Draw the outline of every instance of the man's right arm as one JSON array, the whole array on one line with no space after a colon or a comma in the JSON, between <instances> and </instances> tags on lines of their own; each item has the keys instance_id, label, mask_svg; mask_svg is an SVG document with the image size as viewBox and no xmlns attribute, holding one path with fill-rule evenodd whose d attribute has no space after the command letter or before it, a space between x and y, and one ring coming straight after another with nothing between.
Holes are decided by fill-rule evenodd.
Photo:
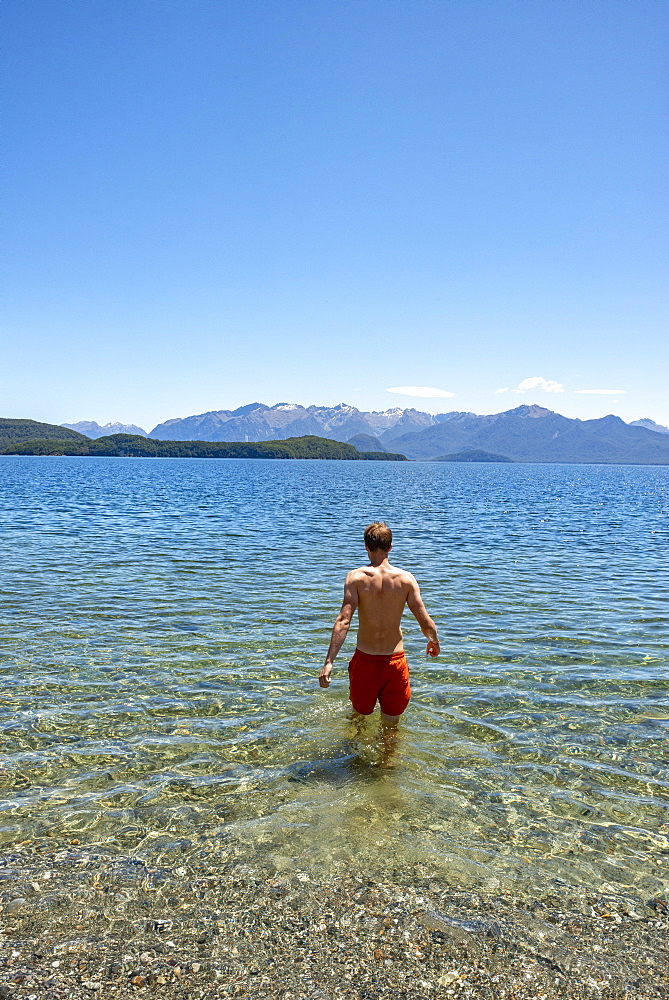
<instances>
[{"instance_id":1,"label":"man's right arm","mask_svg":"<svg viewBox=\"0 0 669 1000\"><path fill-rule=\"evenodd\" d=\"M320 672L319 679L320 686L324 688L329 686L334 661L344 642L350 626L353 615L358 605L358 593L353 572L346 577L344 588L344 596L342 606L333 627L330 643L325 662Z\"/></svg>"},{"instance_id":2,"label":"man's right arm","mask_svg":"<svg viewBox=\"0 0 669 1000\"><path fill-rule=\"evenodd\" d=\"M418 584L414 577L410 575L410 582L407 600L408 607L416 619L424 636L428 639L426 653L434 658L440 654L440 647L435 624L429 615L423 602Z\"/></svg>"}]
</instances>

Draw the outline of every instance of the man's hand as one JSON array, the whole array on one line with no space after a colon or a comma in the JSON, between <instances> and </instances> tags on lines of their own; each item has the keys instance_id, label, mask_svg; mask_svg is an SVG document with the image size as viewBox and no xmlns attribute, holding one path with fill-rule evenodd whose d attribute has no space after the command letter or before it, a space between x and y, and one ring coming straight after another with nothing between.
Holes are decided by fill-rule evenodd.
<instances>
[{"instance_id":1,"label":"man's hand","mask_svg":"<svg viewBox=\"0 0 669 1000\"><path fill-rule=\"evenodd\" d=\"M333 667L332 663L326 661L319 674L319 684L321 688L327 688L330 684L331 675Z\"/></svg>"},{"instance_id":2,"label":"man's hand","mask_svg":"<svg viewBox=\"0 0 669 1000\"><path fill-rule=\"evenodd\" d=\"M431 657L437 657L440 653L440 645L438 639L436 640L429 640L427 644L426 654Z\"/></svg>"}]
</instances>

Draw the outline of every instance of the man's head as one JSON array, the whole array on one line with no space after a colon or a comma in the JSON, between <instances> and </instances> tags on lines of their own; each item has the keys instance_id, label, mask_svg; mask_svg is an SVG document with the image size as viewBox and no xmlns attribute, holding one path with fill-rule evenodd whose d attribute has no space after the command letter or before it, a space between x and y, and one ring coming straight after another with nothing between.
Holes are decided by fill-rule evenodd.
<instances>
[{"instance_id":1,"label":"man's head","mask_svg":"<svg viewBox=\"0 0 669 1000\"><path fill-rule=\"evenodd\" d=\"M379 550L386 552L390 551L392 544L392 530L383 522L373 522L365 528L364 537L365 547L371 552L375 552Z\"/></svg>"}]
</instances>

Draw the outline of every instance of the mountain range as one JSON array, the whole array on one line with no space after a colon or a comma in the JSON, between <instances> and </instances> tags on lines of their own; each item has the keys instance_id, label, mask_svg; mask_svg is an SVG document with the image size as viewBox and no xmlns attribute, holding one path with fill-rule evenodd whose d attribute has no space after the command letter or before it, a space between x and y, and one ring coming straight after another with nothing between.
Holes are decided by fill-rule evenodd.
<instances>
[{"instance_id":1,"label":"mountain range","mask_svg":"<svg viewBox=\"0 0 669 1000\"><path fill-rule=\"evenodd\" d=\"M394 438L393 449L415 459L435 459L472 449L495 453L518 462L540 462L669 464L669 436L642 427L629 425L614 415L585 421L566 417L537 405L522 405L503 413L481 416L457 413L445 414L440 422L422 431L406 433Z\"/></svg>"},{"instance_id":2,"label":"mountain range","mask_svg":"<svg viewBox=\"0 0 669 1000\"><path fill-rule=\"evenodd\" d=\"M125 424L118 422L111 422L104 425L101 425L95 421L88 421L84 420L76 423L64 423L60 425L73 431L83 434L89 438L96 439L105 436L121 434L128 434L148 437L147 432L139 426L132 424Z\"/></svg>"},{"instance_id":3,"label":"mountain range","mask_svg":"<svg viewBox=\"0 0 669 1000\"><path fill-rule=\"evenodd\" d=\"M363 434L378 438L385 434L386 444L395 436L431 426L437 418L430 414L413 409L396 408L383 411L366 412L344 403L332 407L314 406L304 407L298 404L280 403L270 406L260 403L251 403L234 410L219 410L182 418L172 419L158 425L148 435L152 438L178 440L262 441L312 434L345 442L357 435Z\"/></svg>"},{"instance_id":4,"label":"mountain range","mask_svg":"<svg viewBox=\"0 0 669 1000\"><path fill-rule=\"evenodd\" d=\"M426 413L412 408L395 408L382 411L363 411L344 403L331 407L280 403L270 406L260 403L251 403L233 410L220 410L169 420L156 426L147 436L153 439L179 441L259 442L311 435L352 443L362 450L391 450L419 460L451 459L460 452L483 451L521 462L669 463L669 430L646 418L628 424L614 414L591 420L569 418L537 405L522 405L503 413L480 415L469 412ZM83 422L63 426L97 437L98 425L86 432ZM144 433L132 425L106 425L99 430L109 433L111 429L133 427L132 433Z\"/></svg>"},{"instance_id":5,"label":"mountain range","mask_svg":"<svg viewBox=\"0 0 669 1000\"><path fill-rule=\"evenodd\" d=\"M168 421L147 434L133 436L133 450L144 453L137 442L147 438L170 444L170 454L181 454L180 443L226 442L249 446L266 442L280 442L309 435L354 446L359 453L392 453L389 458L407 457L418 460L447 461L493 461L640 464L669 464L669 430L646 418L628 424L613 414L593 421L568 418L538 405L523 405L502 413L482 415L460 411L433 415L413 409L398 408L380 412L365 412L344 404L334 407L304 407L294 404L278 404L272 407L253 403L234 411L219 411ZM32 442L77 442L83 450L93 437L107 441L127 435L99 435L96 430L136 425L109 424L104 428L92 421L67 426L46 424L23 418L0 418L0 454ZM88 436L73 428L88 425Z\"/></svg>"}]
</instances>

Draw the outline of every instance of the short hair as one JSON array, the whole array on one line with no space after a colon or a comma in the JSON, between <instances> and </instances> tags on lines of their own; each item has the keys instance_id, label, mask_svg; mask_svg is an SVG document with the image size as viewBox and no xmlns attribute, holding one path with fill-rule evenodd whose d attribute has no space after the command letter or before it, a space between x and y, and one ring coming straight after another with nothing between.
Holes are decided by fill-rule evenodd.
<instances>
[{"instance_id":1,"label":"short hair","mask_svg":"<svg viewBox=\"0 0 669 1000\"><path fill-rule=\"evenodd\" d=\"M389 551L392 545L392 532L385 522L373 522L366 527L364 535L365 546L371 551L376 551L380 549L384 551Z\"/></svg>"}]
</instances>

